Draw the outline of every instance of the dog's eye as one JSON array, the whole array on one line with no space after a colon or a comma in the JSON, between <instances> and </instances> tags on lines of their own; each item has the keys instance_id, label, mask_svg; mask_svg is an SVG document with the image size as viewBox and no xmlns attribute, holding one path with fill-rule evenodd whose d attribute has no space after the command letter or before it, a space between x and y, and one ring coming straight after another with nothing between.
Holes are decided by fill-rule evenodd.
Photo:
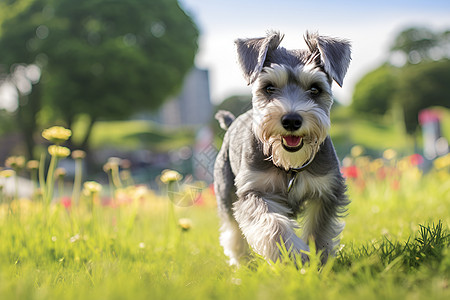
<instances>
[{"instance_id":1,"label":"dog's eye","mask_svg":"<svg viewBox=\"0 0 450 300\"><path fill-rule=\"evenodd\" d=\"M277 89L273 86L269 85L265 87L265 92L270 95L276 92Z\"/></svg>"},{"instance_id":2,"label":"dog's eye","mask_svg":"<svg viewBox=\"0 0 450 300\"><path fill-rule=\"evenodd\" d=\"M316 96L320 94L321 93L321 89L316 85L312 85L310 89L309 90L310 94L314 96Z\"/></svg>"}]
</instances>

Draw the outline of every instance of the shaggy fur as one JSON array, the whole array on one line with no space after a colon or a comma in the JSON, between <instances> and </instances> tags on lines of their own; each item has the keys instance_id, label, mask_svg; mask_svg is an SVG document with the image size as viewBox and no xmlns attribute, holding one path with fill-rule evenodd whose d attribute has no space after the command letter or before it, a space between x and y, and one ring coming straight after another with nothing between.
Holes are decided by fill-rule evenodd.
<instances>
[{"instance_id":1,"label":"shaggy fur","mask_svg":"<svg viewBox=\"0 0 450 300\"><path fill-rule=\"evenodd\" d=\"M252 85L252 109L237 118L228 112L221 111L216 116L222 128L227 129L221 149L216 160L214 173L216 194L221 225L220 242L231 264L237 265L249 255L249 247L269 261L277 261L280 256L279 244L283 242L292 255L301 255L304 262L308 259L308 241L315 241L317 251L321 251L323 263L338 245L343 225L339 219L346 210L348 202L344 180L340 172L338 160L328 132L330 125L330 111L333 100L331 86L333 79L341 86L350 61L350 45L348 41L306 33L305 38L308 50L287 50L279 46L283 36L276 32L270 32L265 38L241 39L236 41L238 57L245 79ZM303 230L300 238L295 232L300 226ZM300 214L303 220L298 225L297 218Z\"/></svg>"}]
</instances>

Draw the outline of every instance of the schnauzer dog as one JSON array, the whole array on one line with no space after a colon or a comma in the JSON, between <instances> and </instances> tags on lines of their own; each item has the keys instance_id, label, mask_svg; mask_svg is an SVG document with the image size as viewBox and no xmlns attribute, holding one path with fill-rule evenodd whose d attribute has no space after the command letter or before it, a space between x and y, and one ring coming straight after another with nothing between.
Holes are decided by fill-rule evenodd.
<instances>
[{"instance_id":1,"label":"schnauzer dog","mask_svg":"<svg viewBox=\"0 0 450 300\"><path fill-rule=\"evenodd\" d=\"M216 116L222 128L227 130L214 167L215 188L221 225L220 242L232 265L237 265L249 255L249 247L270 262L280 260L280 245L284 245L292 256L300 255L303 263L308 260L309 242L313 240L324 264L339 243L339 235L345 226L339 220L345 212L348 201L345 182L340 172L338 159L328 132L330 125L330 111L333 101L331 87L333 79L341 87L351 59L351 47L347 40L333 38L307 33L304 38L308 48L303 50L287 50L279 45L284 36L277 32L269 32L265 38L236 39L238 60L245 78L252 87L252 109L237 118L227 111L219 111ZM301 226L302 236L296 236L296 231ZM302 216L299 227L297 216Z\"/></svg>"}]
</instances>

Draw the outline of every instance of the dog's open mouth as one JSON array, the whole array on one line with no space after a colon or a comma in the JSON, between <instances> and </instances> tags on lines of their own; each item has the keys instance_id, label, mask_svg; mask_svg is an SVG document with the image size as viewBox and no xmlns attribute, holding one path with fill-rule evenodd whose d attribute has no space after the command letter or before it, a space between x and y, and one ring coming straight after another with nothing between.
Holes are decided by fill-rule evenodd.
<instances>
[{"instance_id":1,"label":"dog's open mouth","mask_svg":"<svg viewBox=\"0 0 450 300\"><path fill-rule=\"evenodd\" d=\"M303 146L303 138L299 136L290 135L288 136L282 136L282 145L285 150L289 152L295 152L300 150Z\"/></svg>"}]
</instances>

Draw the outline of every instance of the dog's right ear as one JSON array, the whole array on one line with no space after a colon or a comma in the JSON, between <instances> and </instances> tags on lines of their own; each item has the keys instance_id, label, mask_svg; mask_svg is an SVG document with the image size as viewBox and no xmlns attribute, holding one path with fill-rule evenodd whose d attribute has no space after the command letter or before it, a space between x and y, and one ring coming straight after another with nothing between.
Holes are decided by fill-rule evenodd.
<instances>
[{"instance_id":1,"label":"dog's right ear","mask_svg":"<svg viewBox=\"0 0 450 300\"><path fill-rule=\"evenodd\" d=\"M311 53L311 58L315 59L318 65L322 65L324 69L332 79L334 79L338 85L342 87L343 81L351 60L351 49L350 42L344 39L340 39L323 36L319 36L316 32L312 34L307 32L304 38Z\"/></svg>"},{"instance_id":2,"label":"dog's right ear","mask_svg":"<svg viewBox=\"0 0 450 300\"><path fill-rule=\"evenodd\" d=\"M279 45L284 36L278 32L269 32L266 38L237 39L235 43L237 47L238 60L244 75L244 76L248 83L248 85L252 84L256 79L262 69L267 56L268 52L276 49Z\"/></svg>"}]
</instances>

